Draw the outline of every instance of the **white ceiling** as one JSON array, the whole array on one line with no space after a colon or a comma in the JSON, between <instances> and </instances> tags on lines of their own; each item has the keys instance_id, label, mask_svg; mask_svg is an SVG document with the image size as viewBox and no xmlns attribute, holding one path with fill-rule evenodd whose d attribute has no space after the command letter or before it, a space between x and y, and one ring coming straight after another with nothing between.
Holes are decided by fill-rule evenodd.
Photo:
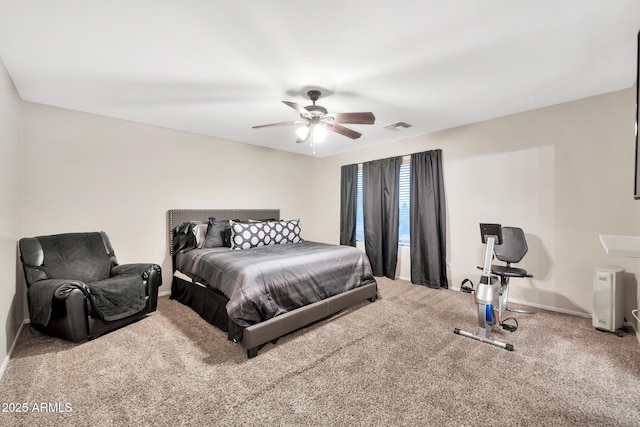
<instances>
[{"instance_id":1,"label":"white ceiling","mask_svg":"<svg viewBox=\"0 0 640 427\"><path fill-rule=\"evenodd\" d=\"M55 106L309 155L310 147L295 143L294 127L251 129L253 125L294 120L300 115L279 101L285 100L310 105L306 93L309 88L321 89L324 96L317 102L332 112L372 111L376 117L376 125L345 125L364 134L356 141L334 133L316 150L319 157L630 87L636 80L637 33L640 28L640 1L636 0L326 0L318 2L287 0L260 1L179 0L0 0L0 55L23 100ZM414 126L397 132L382 127L402 120Z\"/></svg>"}]
</instances>

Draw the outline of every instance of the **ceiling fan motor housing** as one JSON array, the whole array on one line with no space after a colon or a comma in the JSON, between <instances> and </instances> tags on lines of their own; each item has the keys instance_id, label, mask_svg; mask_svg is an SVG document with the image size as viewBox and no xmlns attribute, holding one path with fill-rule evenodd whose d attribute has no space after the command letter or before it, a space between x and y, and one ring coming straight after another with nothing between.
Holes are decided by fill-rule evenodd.
<instances>
[{"instance_id":1,"label":"ceiling fan motor housing","mask_svg":"<svg viewBox=\"0 0 640 427\"><path fill-rule=\"evenodd\" d=\"M321 92L317 90L308 90L307 94L312 101L314 105L306 106L305 109L314 117L322 117L327 114L328 110L321 106L314 104L320 98Z\"/></svg>"},{"instance_id":2,"label":"ceiling fan motor housing","mask_svg":"<svg viewBox=\"0 0 640 427\"><path fill-rule=\"evenodd\" d=\"M321 117L327 114L328 110L325 108L321 106L316 105L312 105L310 106L306 106L305 109L314 116L317 117Z\"/></svg>"},{"instance_id":3,"label":"ceiling fan motor housing","mask_svg":"<svg viewBox=\"0 0 640 427\"><path fill-rule=\"evenodd\" d=\"M306 93L313 102L315 105L315 100L316 102L319 98L321 94L322 93L318 90L310 90Z\"/></svg>"}]
</instances>

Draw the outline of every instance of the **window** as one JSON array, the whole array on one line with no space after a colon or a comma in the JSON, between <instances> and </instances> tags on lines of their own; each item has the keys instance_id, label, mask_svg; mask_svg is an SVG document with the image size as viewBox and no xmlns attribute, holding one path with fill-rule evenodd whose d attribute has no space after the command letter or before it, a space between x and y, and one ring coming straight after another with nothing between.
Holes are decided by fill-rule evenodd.
<instances>
[{"instance_id":1,"label":"window","mask_svg":"<svg viewBox=\"0 0 640 427\"><path fill-rule=\"evenodd\" d=\"M410 246L410 163L400 165L399 182L399 246Z\"/></svg>"},{"instance_id":2,"label":"window","mask_svg":"<svg viewBox=\"0 0 640 427\"><path fill-rule=\"evenodd\" d=\"M400 166L399 183L399 246L410 246L410 163L404 163ZM362 169L359 169L357 179L357 194L356 198L357 203L356 212L356 242L364 242L364 227L363 204L363 198Z\"/></svg>"}]
</instances>

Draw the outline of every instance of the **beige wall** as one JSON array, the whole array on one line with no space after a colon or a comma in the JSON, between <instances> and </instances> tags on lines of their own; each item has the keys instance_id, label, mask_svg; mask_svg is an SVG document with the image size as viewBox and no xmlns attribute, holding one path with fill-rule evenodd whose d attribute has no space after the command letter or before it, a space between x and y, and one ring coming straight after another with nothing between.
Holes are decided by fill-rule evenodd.
<instances>
[{"instance_id":1,"label":"beige wall","mask_svg":"<svg viewBox=\"0 0 640 427\"><path fill-rule=\"evenodd\" d=\"M595 265L619 265L630 271L633 282L640 268L638 260L607 257L598 240L598 234L640 234L640 201L633 201L633 126L636 92L627 90L546 108L326 158L314 158L20 101L5 73L1 75L0 103L9 126L2 126L2 179L0 190L7 201L0 224L3 242L0 264L7 273L0 310L5 319L5 332L15 329L8 302L15 293L15 242L18 237L72 231L105 230L110 236L120 262L157 262L163 266L165 284L160 291L169 292L170 266L167 252L166 211L172 208L281 208L283 217L301 217L305 239L334 243L339 241L339 181L341 165L438 148L443 149L446 197L448 208L448 259L451 263L451 285L456 289L465 276L477 281L483 249L478 233L478 222L498 222L524 228L531 248L523 264L536 276L532 281L519 280L512 287L513 299L576 313L591 313L591 275ZM636 290L628 286L627 313L640 302ZM402 259L401 274L408 277L408 261ZM18 141L22 141L22 165L19 171ZM23 122L22 137L18 124L20 108ZM17 179L23 179L18 203Z\"/></svg>"},{"instance_id":2,"label":"beige wall","mask_svg":"<svg viewBox=\"0 0 640 427\"><path fill-rule=\"evenodd\" d=\"M16 289L17 285L16 276L16 242L20 232L19 227L18 205L20 180L20 105L21 101L2 61L0 59L0 197L1 201L0 206L0 326L0 361L3 371L9 351L25 315L23 308L23 301Z\"/></svg>"},{"instance_id":3,"label":"beige wall","mask_svg":"<svg viewBox=\"0 0 640 427\"><path fill-rule=\"evenodd\" d=\"M480 241L478 223L493 222L524 228L530 249L522 264L536 277L531 280L515 280L511 287L511 299L569 312L590 314L592 310L592 275L594 266L618 265L637 275L640 269L636 259L607 257L599 241L598 234L638 234L639 201L633 200L635 91L629 89L422 136L379 146L373 149L355 151L325 159L317 167L316 174L325 179L316 181L318 200L323 209L317 210L311 218L317 238L332 236L331 242L338 242L339 216L339 169L341 165L439 148L443 150L443 165L448 214L447 260L451 263L450 285L457 289L464 277L477 281L484 248ZM633 282L627 289L627 318L631 320L630 311L638 300ZM403 259L402 275L406 275L408 260Z\"/></svg>"},{"instance_id":4,"label":"beige wall","mask_svg":"<svg viewBox=\"0 0 640 427\"><path fill-rule=\"evenodd\" d=\"M153 262L162 265L164 282L161 292L170 291L171 266L167 250L167 210L175 208L280 208L283 218L300 217L304 225L314 199L307 189L313 177L307 173L314 158L119 120L26 102L23 106L24 125L23 144L23 187L20 212L23 236L78 231L104 230L109 236L120 263L137 262Z\"/></svg>"},{"instance_id":5,"label":"beige wall","mask_svg":"<svg viewBox=\"0 0 640 427\"><path fill-rule=\"evenodd\" d=\"M640 280L640 258L635 260L633 273L634 271L636 273L632 276L627 274L627 298L625 298L625 316L628 316L629 310L640 308ZM633 228L630 234L635 235L640 235L640 200L635 200L632 219L633 223ZM640 322L632 316L631 318L627 317L634 325L638 341L640 342ZM636 106L635 112L640 115L640 107L637 103L640 94L638 86L639 82L636 82L633 88L633 93L636 94ZM638 123L636 123L636 135L639 130L637 127ZM640 316L640 312L635 314ZM636 120L639 118L635 115ZM633 298L634 292L635 294L635 298Z\"/></svg>"}]
</instances>

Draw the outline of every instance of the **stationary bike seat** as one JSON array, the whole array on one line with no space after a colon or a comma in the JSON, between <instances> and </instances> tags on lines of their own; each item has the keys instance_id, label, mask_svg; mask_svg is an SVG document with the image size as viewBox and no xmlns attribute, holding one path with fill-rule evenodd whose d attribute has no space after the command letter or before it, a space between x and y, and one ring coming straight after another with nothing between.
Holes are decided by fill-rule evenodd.
<instances>
[{"instance_id":1,"label":"stationary bike seat","mask_svg":"<svg viewBox=\"0 0 640 427\"><path fill-rule=\"evenodd\" d=\"M500 265L492 265L491 270L492 274L508 277L522 277L520 278L528 277L532 277L532 275L528 274L526 270L520 268L504 266Z\"/></svg>"}]
</instances>

